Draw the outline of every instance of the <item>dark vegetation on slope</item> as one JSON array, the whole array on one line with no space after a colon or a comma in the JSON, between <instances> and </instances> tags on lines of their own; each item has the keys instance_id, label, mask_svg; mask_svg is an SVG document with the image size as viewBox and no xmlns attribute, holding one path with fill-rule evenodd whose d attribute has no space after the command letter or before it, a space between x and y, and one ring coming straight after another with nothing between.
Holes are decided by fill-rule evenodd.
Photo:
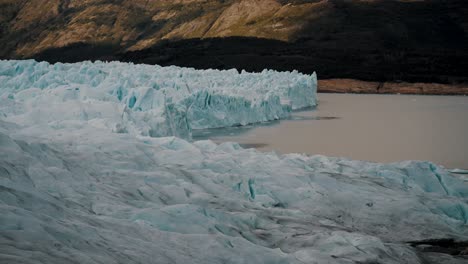
<instances>
[{"instance_id":1,"label":"dark vegetation on slope","mask_svg":"<svg viewBox=\"0 0 468 264\"><path fill-rule=\"evenodd\" d=\"M438 50L370 50L364 51L357 47L344 48L318 47L313 42L301 41L290 43L272 40L245 38L225 38L223 39L196 39L162 43L150 49L126 53L118 57L120 60L154 64L187 66L204 69L209 68L227 69L234 68L250 71L260 71L266 68L272 68L278 70L291 70L296 69L301 72L308 73L315 71L319 73L320 78L352 78L364 80L389 81L405 80L411 82L439 82L443 83L468 82L468 52L461 54L454 54Z\"/></svg>"},{"instance_id":2,"label":"dark vegetation on slope","mask_svg":"<svg viewBox=\"0 0 468 264\"><path fill-rule=\"evenodd\" d=\"M176 41L164 41L151 48L140 51L116 53L117 47L109 45L99 45L77 44L63 48L47 50L32 57L37 59L52 62L76 62L84 59L91 60L118 60L139 63L193 67L200 69L214 68L221 69L228 69L235 68L250 71L260 71L266 68L281 70L296 70L306 73L318 72L320 78L352 78L373 81L395 81L453 83L468 82L468 52L457 54L435 50L421 51L376 50L364 52L357 48L340 49L326 48L318 48L305 42L299 41L291 43L273 40L238 37L202 39L192 39Z\"/></svg>"}]
</instances>

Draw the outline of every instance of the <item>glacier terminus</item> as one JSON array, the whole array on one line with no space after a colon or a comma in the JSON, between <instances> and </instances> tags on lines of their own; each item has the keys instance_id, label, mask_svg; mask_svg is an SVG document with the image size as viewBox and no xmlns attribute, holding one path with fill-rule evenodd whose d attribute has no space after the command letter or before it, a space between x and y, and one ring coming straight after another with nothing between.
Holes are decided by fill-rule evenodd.
<instances>
[{"instance_id":1,"label":"glacier terminus","mask_svg":"<svg viewBox=\"0 0 468 264\"><path fill-rule=\"evenodd\" d=\"M466 259L422 251L414 247L411 242L442 239L468 241L468 186L462 178L431 162L413 161L385 164L316 155L264 153L232 143L216 144L209 140L191 141L192 130L243 125L286 118L295 110L317 105L317 75L267 70L257 73L154 66L115 62L86 62L71 64L3 60L0 66L0 263L240 263L465 263Z\"/></svg>"}]
</instances>

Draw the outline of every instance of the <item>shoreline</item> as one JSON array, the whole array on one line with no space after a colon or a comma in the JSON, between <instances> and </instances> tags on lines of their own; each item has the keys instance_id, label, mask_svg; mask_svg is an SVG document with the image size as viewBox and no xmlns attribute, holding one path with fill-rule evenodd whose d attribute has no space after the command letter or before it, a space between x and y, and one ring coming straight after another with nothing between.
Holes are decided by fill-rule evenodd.
<instances>
[{"instance_id":1,"label":"shoreline","mask_svg":"<svg viewBox=\"0 0 468 264\"><path fill-rule=\"evenodd\" d=\"M342 93L365 94L398 94L421 95L468 95L468 84L465 83L461 84L451 84L429 83L419 83L397 82L380 82L364 81L353 79L348 79L337 78L333 79L326 79L318 80L318 93Z\"/></svg>"}]
</instances>

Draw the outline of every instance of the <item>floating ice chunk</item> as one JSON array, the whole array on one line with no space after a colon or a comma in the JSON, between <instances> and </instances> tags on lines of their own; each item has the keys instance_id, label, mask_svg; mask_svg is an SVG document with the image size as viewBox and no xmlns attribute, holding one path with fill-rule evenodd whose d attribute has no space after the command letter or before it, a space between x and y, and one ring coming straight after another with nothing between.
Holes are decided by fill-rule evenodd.
<instances>
[{"instance_id":1,"label":"floating ice chunk","mask_svg":"<svg viewBox=\"0 0 468 264\"><path fill-rule=\"evenodd\" d=\"M455 169L450 170L451 173L460 174L468 174L468 170L460 169L457 168Z\"/></svg>"}]
</instances>

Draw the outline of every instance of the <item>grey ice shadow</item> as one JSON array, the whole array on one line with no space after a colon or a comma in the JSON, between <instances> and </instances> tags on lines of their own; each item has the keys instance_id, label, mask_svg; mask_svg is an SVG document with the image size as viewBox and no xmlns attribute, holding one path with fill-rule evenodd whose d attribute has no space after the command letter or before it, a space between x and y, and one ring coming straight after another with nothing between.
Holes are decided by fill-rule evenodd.
<instances>
[{"instance_id":1,"label":"grey ice shadow","mask_svg":"<svg viewBox=\"0 0 468 264\"><path fill-rule=\"evenodd\" d=\"M236 126L219 128L201 129L192 131L192 138L194 141L201 140L211 139L219 137L234 136L238 136L246 133L255 128L260 127L268 127L276 125L280 123L280 120L273 120L275 121L264 122L246 125L244 126ZM287 119L282 119L285 120Z\"/></svg>"},{"instance_id":2,"label":"grey ice shadow","mask_svg":"<svg viewBox=\"0 0 468 264\"><path fill-rule=\"evenodd\" d=\"M219 137L235 136L239 136L246 133L255 128L262 127L268 127L275 126L279 124L284 121L310 121L333 120L340 119L340 117L326 116L312 116L310 117L306 116L294 115L294 114L289 117L284 119L279 120L275 120L250 124L243 126L239 125L230 127L216 128L206 129L192 130L192 139L195 141L200 140L213 139ZM292 113L296 113L309 111L313 111L317 108L312 107L295 111ZM255 143L260 147L266 146L266 144L260 143Z\"/></svg>"}]
</instances>

